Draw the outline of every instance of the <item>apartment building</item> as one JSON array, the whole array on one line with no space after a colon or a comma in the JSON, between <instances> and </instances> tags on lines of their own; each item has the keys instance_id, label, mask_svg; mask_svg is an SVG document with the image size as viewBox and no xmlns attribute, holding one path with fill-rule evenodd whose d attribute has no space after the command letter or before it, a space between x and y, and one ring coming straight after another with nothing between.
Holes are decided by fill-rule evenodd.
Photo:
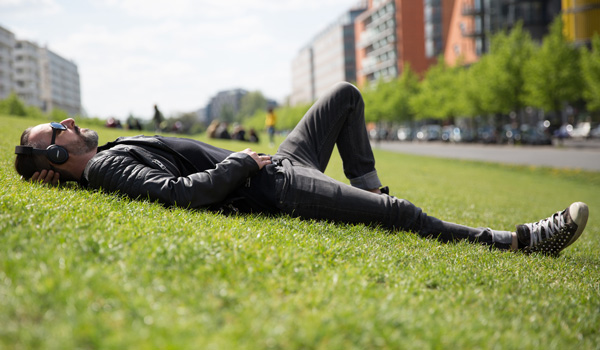
<instances>
[{"instance_id":1,"label":"apartment building","mask_svg":"<svg viewBox=\"0 0 600 350\"><path fill-rule=\"evenodd\" d=\"M77 65L73 62L64 58L45 47L40 47L35 43L25 40L18 40L12 32L0 26L0 99L6 98L13 90L25 104L37 107L45 112L49 112L53 109L61 109L73 116L81 114L80 78Z\"/></svg>"},{"instance_id":2,"label":"apartment building","mask_svg":"<svg viewBox=\"0 0 600 350\"><path fill-rule=\"evenodd\" d=\"M65 111L70 115L77 115L81 114L81 110L80 79L77 65L73 62L66 59L46 48L39 48L39 54L41 97L41 109L48 112L54 109L60 109Z\"/></svg>"},{"instance_id":3,"label":"apartment building","mask_svg":"<svg viewBox=\"0 0 600 350\"><path fill-rule=\"evenodd\" d=\"M9 95L13 89L13 52L15 45L15 35L10 31L0 26L0 99L4 99L9 96Z\"/></svg>"},{"instance_id":4,"label":"apartment building","mask_svg":"<svg viewBox=\"0 0 600 350\"><path fill-rule=\"evenodd\" d=\"M361 2L337 19L318 34L314 38L310 43L301 49L292 62L292 92L290 96L290 104L295 105L302 103L310 103L325 93L336 83L341 81L356 82L356 66L355 29L354 22L359 15L366 10L365 3Z\"/></svg>"},{"instance_id":5,"label":"apartment building","mask_svg":"<svg viewBox=\"0 0 600 350\"><path fill-rule=\"evenodd\" d=\"M312 46L306 46L300 50L292 62L292 92L290 96L290 104L292 105L305 104L310 103L316 99L314 70L314 56Z\"/></svg>"},{"instance_id":6,"label":"apartment building","mask_svg":"<svg viewBox=\"0 0 600 350\"><path fill-rule=\"evenodd\" d=\"M430 26L429 40L430 52L426 54L425 35L425 7L426 3L422 0L369 0L367 11L363 12L356 20L357 54L357 82L361 86L368 82L398 77L408 65L416 72L423 73L436 61L436 52L441 51L442 41L442 24L433 21L441 22L442 16L436 17L433 12L428 12L430 24L434 24L438 27ZM430 10L434 8L429 0L427 4Z\"/></svg>"},{"instance_id":7,"label":"apartment building","mask_svg":"<svg viewBox=\"0 0 600 350\"><path fill-rule=\"evenodd\" d=\"M549 26L555 18L561 14L561 0L456 0L454 5L447 43L445 46L444 55L446 62L452 65L460 60L464 64L469 64L478 60L480 56L489 51L491 40L490 36L502 30L510 30L518 23L522 23L523 29L529 33L534 41L540 42L548 32ZM563 1L564 2L580 3L575 0ZM580 11L572 9L573 13Z\"/></svg>"},{"instance_id":8,"label":"apartment building","mask_svg":"<svg viewBox=\"0 0 600 350\"><path fill-rule=\"evenodd\" d=\"M482 18L483 10L483 4L481 0L456 0L453 5L452 11L446 44L444 48L444 54L445 62L451 66L458 64L469 65L479 60L484 51L484 41L485 35Z\"/></svg>"},{"instance_id":9,"label":"apartment building","mask_svg":"<svg viewBox=\"0 0 600 350\"><path fill-rule=\"evenodd\" d=\"M41 89L41 78L40 69L41 69L39 56L40 50L36 44L23 40L17 40L13 52L13 86L14 90L22 101L27 105L42 108Z\"/></svg>"},{"instance_id":10,"label":"apartment building","mask_svg":"<svg viewBox=\"0 0 600 350\"><path fill-rule=\"evenodd\" d=\"M223 120L228 118L221 114L230 113L230 117L232 118L239 112L242 98L249 92L244 89L233 89L218 92L214 97L212 97L206 108L206 117L208 121L217 120Z\"/></svg>"}]
</instances>

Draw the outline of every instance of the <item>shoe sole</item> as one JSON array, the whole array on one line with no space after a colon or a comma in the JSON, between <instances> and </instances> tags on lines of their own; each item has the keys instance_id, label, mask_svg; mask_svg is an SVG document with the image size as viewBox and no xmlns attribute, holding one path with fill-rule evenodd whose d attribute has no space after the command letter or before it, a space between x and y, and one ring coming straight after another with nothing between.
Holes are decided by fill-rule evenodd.
<instances>
[{"instance_id":1,"label":"shoe sole","mask_svg":"<svg viewBox=\"0 0 600 350\"><path fill-rule=\"evenodd\" d=\"M581 202L577 202L572 204L569 208L569 214L573 220L577 225L577 230L574 234L570 241L569 241L565 247L566 248L577 240L583 232L586 226L589 215L589 208L585 203ZM573 216L573 211L571 210L574 206L576 211ZM576 218L581 222L576 222L575 219Z\"/></svg>"}]
</instances>

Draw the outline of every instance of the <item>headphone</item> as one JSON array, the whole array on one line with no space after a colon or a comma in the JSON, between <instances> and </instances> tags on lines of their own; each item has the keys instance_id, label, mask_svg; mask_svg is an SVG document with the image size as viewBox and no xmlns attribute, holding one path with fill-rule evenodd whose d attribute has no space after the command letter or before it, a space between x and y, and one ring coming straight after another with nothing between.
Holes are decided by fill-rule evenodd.
<instances>
[{"instance_id":1,"label":"headphone","mask_svg":"<svg viewBox=\"0 0 600 350\"><path fill-rule=\"evenodd\" d=\"M64 147L54 144L52 144L45 149L46 150L36 148L29 146L15 146L15 154L26 155L45 155L49 161L55 164L59 165L64 163L68 160L69 156L68 151Z\"/></svg>"}]
</instances>

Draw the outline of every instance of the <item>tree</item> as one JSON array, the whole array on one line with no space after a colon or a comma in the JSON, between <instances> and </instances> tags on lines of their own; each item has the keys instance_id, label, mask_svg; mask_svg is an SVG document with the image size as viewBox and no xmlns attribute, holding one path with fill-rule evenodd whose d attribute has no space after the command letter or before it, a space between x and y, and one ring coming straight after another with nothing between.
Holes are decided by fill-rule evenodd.
<instances>
[{"instance_id":1,"label":"tree","mask_svg":"<svg viewBox=\"0 0 600 350\"><path fill-rule=\"evenodd\" d=\"M583 86L580 71L579 51L566 41L562 32L562 19L558 16L551 26L549 34L544 38L541 47L533 53L532 58L525 63L525 100L529 105L543 109L547 111L558 112L562 110L564 103L577 101L582 96L580 92Z\"/></svg>"},{"instance_id":2,"label":"tree","mask_svg":"<svg viewBox=\"0 0 600 350\"><path fill-rule=\"evenodd\" d=\"M219 120L223 122L230 123L234 122L235 113L233 107L229 104L224 104L221 109L219 117Z\"/></svg>"},{"instance_id":3,"label":"tree","mask_svg":"<svg viewBox=\"0 0 600 350\"><path fill-rule=\"evenodd\" d=\"M587 50L584 46L581 53L581 68L583 81L584 83L583 96L587 102L587 108L591 111L600 111L600 36L596 33L592 40L592 46L591 50Z\"/></svg>"},{"instance_id":4,"label":"tree","mask_svg":"<svg viewBox=\"0 0 600 350\"><path fill-rule=\"evenodd\" d=\"M27 114L25 106L14 91L8 96L8 97L0 102L0 113L16 116L26 116Z\"/></svg>"},{"instance_id":5,"label":"tree","mask_svg":"<svg viewBox=\"0 0 600 350\"><path fill-rule=\"evenodd\" d=\"M49 114L50 119L57 121L60 121L66 119L70 117L68 113L61 109L55 108L51 110L51 111Z\"/></svg>"},{"instance_id":6,"label":"tree","mask_svg":"<svg viewBox=\"0 0 600 350\"><path fill-rule=\"evenodd\" d=\"M382 105L383 113L387 115L387 119L391 121L402 122L411 122L414 118L414 113L410 105L409 101L418 92L419 79L416 73L407 65L400 77L394 79L383 85L384 91Z\"/></svg>"},{"instance_id":7,"label":"tree","mask_svg":"<svg viewBox=\"0 0 600 350\"><path fill-rule=\"evenodd\" d=\"M460 108L458 93L462 90L457 85L459 68L447 66L441 57L434 66L430 67L426 74L424 79L419 83L419 92L410 99L410 106L414 111L417 119L424 119L428 118L443 119L456 116Z\"/></svg>"},{"instance_id":8,"label":"tree","mask_svg":"<svg viewBox=\"0 0 600 350\"><path fill-rule=\"evenodd\" d=\"M487 68L487 56L484 56L475 64L467 68L458 69L456 78L457 80L456 84L461 87L461 92L457 98L456 103L457 114L472 117L479 115L487 114L490 112L485 108L484 97L491 94L489 90L490 83L486 76Z\"/></svg>"},{"instance_id":9,"label":"tree","mask_svg":"<svg viewBox=\"0 0 600 350\"><path fill-rule=\"evenodd\" d=\"M367 122L375 122L377 123L386 121L390 122L395 121L395 122L412 121L414 118L414 113L410 106L409 101L416 93L418 89L419 79L416 73L407 65L400 77L386 81L382 79L374 83L368 84L361 90L365 104L365 118Z\"/></svg>"},{"instance_id":10,"label":"tree","mask_svg":"<svg viewBox=\"0 0 600 350\"><path fill-rule=\"evenodd\" d=\"M365 118L366 122L373 122L377 123L385 120L386 116L385 112L382 106L385 99L385 93L383 86L386 83L382 80L377 81L369 83L364 86L362 90L362 94L365 106Z\"/></svg>"},{"instance_id":11,"label":"tree","mask_svg":"<svg viewBox=\"0 0 600 350\"><path fill-rule=\"evenodd\" d=\"M508 114L513 111L520 111L524 106L525 93L524 89L525 79L525 67L534 51L534 45L529 33L523 30L521 22L508 33L502 32L497 33L492 39L490 52L482 63L483 68L480 72L487 82L485 87L479 85L484 111L495 114Z\"/></svg>"},{"instance_id":12,"label":"tree","mask_svg":"<svg viewBox=\"0 0 600 350\"><path fill-rule=\"evenodd\" d=\"M240 108L238 113L235 119L240 122L247 118L251 117L258 111L265 111L267 107L267 101L263 95L260 91L254 91L250 92L243 96L240 102Z\"/></svg>"}]
</instances>

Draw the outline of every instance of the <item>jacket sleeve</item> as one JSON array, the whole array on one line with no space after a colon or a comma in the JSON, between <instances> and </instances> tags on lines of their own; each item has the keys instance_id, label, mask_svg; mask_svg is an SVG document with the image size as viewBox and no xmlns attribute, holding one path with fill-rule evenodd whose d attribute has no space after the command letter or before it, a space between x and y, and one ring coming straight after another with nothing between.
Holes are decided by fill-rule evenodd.
<instances>
[{"instance_id":1,"label":"jacket sleeve","mask_svg":"<svg viewBox=\"0 0 600 350\"><path fill-rule=\"evenodd\" d=\"M231 192L244 183L247 178L258 172L259 168L255 161L247 154L239 152L231 154L214 168L186 176L179 176L170 171L157 159L152 159L152 165L143 162L127 152L118 152L107 151L99 154L89 162L84 172L84 176L88 182L88 188L102 189L108 192L117 192L135 199L140 198L147 198L168 205L183 207L200 208L222 202Z\"/></svg>"}]
</instances>

